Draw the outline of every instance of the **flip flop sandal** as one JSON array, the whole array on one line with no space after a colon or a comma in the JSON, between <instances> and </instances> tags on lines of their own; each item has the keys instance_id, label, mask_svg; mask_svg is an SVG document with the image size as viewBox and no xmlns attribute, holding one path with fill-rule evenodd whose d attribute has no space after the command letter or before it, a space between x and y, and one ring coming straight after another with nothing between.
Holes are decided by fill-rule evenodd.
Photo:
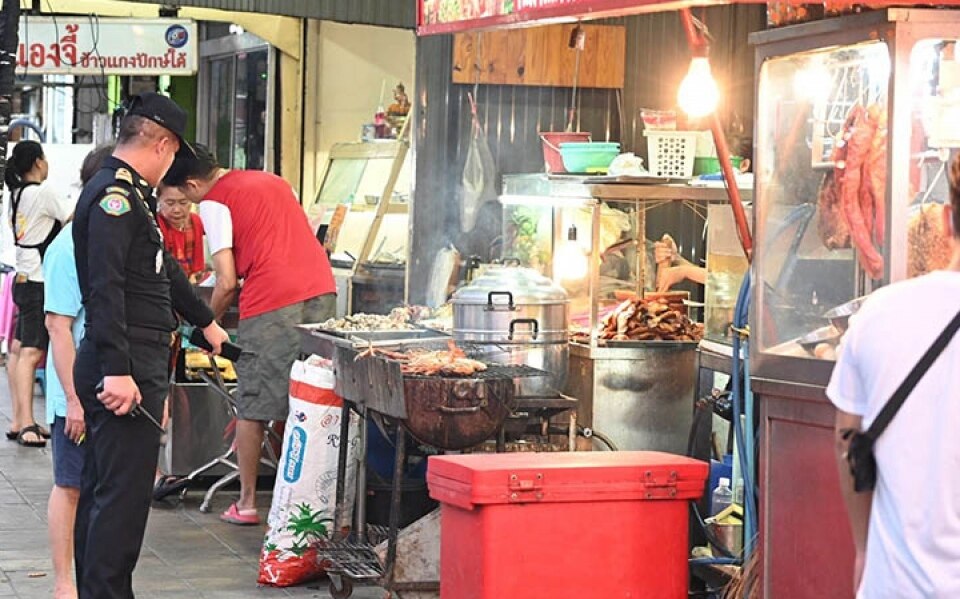
<instances>
[{"instance_id":1,"label":"flip flop sandal","mask_svg":"<svg viewBox=\"0 0 960 599\"><path fill-rule=\"evenodd\" d=\"M220 515L220 520L232 524L244 526L260 525L260 520L256 510L240 510L234 502L227 510Z\"/></svg>"},{"instance_id":2,"label":"flip flop sandal","mask_svg":"<svg viewBox=\"0 0 960 599\"><path fill-rule=\"evenodd\" d=\"M19 437L20 431L9 431L9 429L6 433L7 440L12 441L18 441ZM40 426L39 431L40 436L46 439L51 439L51 433L47 430L41 427Z\"/></svg>"},{"instance_id":3,"label":"flip flop sandal","mask_svg":"<svg viewBox=\"0 0 960 599\"><path fill-rule=\"evenodd\" d=\"M23 447L42 448L46 447L47 442L43 438L39 425L34 424L20 430L17 439L17 443ZM28 441L24 439L24 434L32 433L41 439L38 441Z\"/></svg>"}]
</instances>

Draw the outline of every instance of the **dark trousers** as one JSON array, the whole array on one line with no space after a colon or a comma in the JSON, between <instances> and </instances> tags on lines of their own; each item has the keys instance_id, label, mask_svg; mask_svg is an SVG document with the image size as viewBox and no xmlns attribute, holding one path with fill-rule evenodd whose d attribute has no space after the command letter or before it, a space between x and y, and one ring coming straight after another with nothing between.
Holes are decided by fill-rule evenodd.
<instances>
[{"instance_id":1,"label":"dark trousers","mask_svg":"<svg viewBox=\"0 0 960 599\"><path fill-rule=\"evenodd\" d=\"M74 371L75 385L85 411L86 433L86 452L75 530L75 553L77 585L80 599L133 599L132 574L139 557L149 512L160 443L160 433L146 418L118 417L104 407L96 397L95 388L102 378L96 350L92 342L84 341L78 353ZM169 342L159 340L152 342L130 339L130 350L133 376L143 397L141 405L160 422L168 387Z\"/></svg>"}]
</instances>

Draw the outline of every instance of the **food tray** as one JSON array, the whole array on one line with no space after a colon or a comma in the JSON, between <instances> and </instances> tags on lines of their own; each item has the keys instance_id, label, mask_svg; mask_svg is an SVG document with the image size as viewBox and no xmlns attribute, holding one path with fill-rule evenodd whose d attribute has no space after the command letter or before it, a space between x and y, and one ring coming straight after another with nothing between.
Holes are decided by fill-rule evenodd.
<instances>
[{"instance_id":1,"label":"food tray","mask_svg":"<svg viewBox=\"0 0 960 599\"><path fill-rule=\"evenodd\" d=\"M801 346L805 351L812 352L820 343L827 343L834 345L838 342L842 335L840 331L836 329L832 324L815 330L797 339L797 344Z\"/></svg>"},{"instance_id":2,"label":"food tray","mask_svg":"<svg viewBox=\"0 0 960 599\"><path fill-rule=\"evenodd\" d=\"M322 328L316 325L307 324L297 326L300 337L302 352L332 358L336 347L365 348L372 347L391 347L397 345L419 344L435 341L444 342L449 338L449 334L431 329L419 327L414 329L363 331L346 331Z\"/></svg>"},{"instance_id":3,"label":"food tray","mask_svg":"<svg viewBox=\"0 0 960 599\"><path fill-rule=\"evenodd\" d=\"M858 312L861 307L866 300L866 295L849 301L826 312L823 317L829 320L834 327L841 333L845 332L849 324L849 318L853 315Z\"/></svg>"},{"instance_id":4,"label":"food tray","mask_svg":"<svg viewBox=\"0 0 960 599\"><path fill-rule=\"evenodd\" d=\"M644 348L657 347L678 346L699 345L699 341L665 340L648 340L644 341L634 340L611 340L597 339L597 347L624 348ZM589 341L582 344L589 345Z\"/></svg>"}]
</instances>

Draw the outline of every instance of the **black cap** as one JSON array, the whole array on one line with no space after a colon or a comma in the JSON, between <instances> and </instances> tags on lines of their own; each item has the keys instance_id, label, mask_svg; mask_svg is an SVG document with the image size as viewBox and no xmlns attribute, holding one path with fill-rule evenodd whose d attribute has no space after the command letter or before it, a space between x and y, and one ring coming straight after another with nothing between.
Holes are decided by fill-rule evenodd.
<instances>
[{"instance_id":1,"label":"black cap","mask_svg":"<svg viewBox=\"0 0 960 599\"><path fill-rule=\"evenodd\" d=\"M187 113L178 105L169 98L157 93L149 92L132 97L126 116L140 116L148 119L167 129L177 137L181 146L181 151L191 156L196 156L194 149L184 138L187 121Z\"/></svg>"}]
</instances>

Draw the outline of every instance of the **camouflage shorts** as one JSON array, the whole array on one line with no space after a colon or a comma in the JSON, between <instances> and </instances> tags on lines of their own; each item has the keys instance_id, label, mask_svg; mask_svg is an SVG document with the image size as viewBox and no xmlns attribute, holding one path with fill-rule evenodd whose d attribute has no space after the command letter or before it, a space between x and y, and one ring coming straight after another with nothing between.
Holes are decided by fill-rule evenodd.
<instances>
[{"instance_id":1,"label":"camouflage shorts","mask_svg":"<svg viewBox=\"0 0 960 599\"><path fill-rule=\"evenodd\" d=\"M325 294L310 300L239 321L237 343L245 350L236 364L238 383L235 399L240 419L265 421L286 419L288 411L288 393L290 369L300 353L298 337L294 328L298 324L321 322L335 316L336 294Z\"/></svg>"}]
</instances>

